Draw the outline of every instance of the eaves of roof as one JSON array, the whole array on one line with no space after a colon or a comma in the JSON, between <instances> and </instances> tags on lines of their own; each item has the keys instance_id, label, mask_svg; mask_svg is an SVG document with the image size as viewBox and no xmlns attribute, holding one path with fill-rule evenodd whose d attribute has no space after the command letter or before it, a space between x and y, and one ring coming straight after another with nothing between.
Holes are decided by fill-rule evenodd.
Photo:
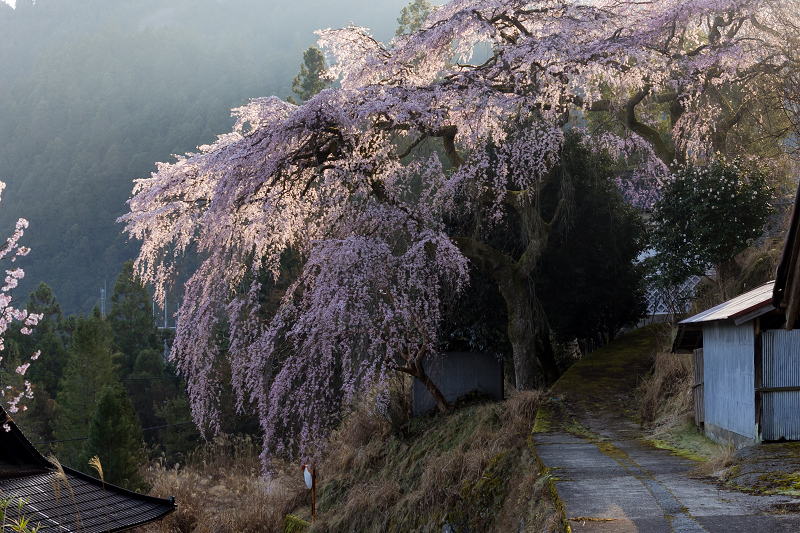
<instances>
[{"instance_id":1,"label":"eaves of roof","mask_svg":"<svg viewBox=\"0 0 800 533\"><path fill-rule=\"evenodd\" d=\"M775 309L772 303L774 281L772 281L754 289L712 308L679 322L679 324L685 326L720 320L733 319L737 325Z\"/></svg>"}]
</instances>

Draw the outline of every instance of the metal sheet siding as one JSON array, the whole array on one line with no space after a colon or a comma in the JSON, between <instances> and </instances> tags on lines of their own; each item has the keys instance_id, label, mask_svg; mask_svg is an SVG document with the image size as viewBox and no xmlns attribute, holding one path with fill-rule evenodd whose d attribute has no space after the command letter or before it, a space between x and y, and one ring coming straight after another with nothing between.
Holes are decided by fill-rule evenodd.
<instances>
[{"instance_id":1,"label":"metal sheet siding","mask_svg":"<svg viewBox=\"0 0 800 533\"><path fill-rule=\"evenodd\" d=\"M497 400L502 400L504 393L503 387L504 381L502 362L492 355L478 353L456 352L444 352L425 362L424 369L438 387L447 400L451 402L473 391L477 391ZM436 402L421 382L415 378L413 382L413 415L417 416L436 408Z\"/></svg>"},{"instance_id":2,"label":"metal sheet siding","mask_svg":"<svg viewBox=\"0 0 800 533\"><path fill-rule=\"evenodd\" d=\"M787 331L781 330L767 330L762 334L764 359L763 368L763 387L789 387L800 386L800 330ZM774 391L763 393L763 421L762 435L764 440L778 440L782 438L789 440L800 440L800 391Z\"/></svg>"},{"instance_id":3,"label":"metal sheet siding","mask_svg":"<svg viewBox=\"0 0 800 533\"><path fill-rule=\"evenodd\" d=\"M739 326L729 323L716 322L705 325L703 329L703 339L705 422L748 438L756 439L755 419L754 370L754 328L752 320Z\"/></svg>"}]
</instances>

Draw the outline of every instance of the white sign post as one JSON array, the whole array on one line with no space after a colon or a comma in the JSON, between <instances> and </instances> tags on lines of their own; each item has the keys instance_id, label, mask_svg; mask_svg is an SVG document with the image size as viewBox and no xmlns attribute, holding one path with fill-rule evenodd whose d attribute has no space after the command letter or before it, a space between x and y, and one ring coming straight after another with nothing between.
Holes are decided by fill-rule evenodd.
<instances>
[{"instance_id":1,"label":"white sign post","mask_svg":"<svg viewBox=\"0 0 800 533\"><path fill-rule=\"evenodd\" d=\"M303 465L303 473L305 482L307 486L311 491L312 499L312 524L315 520L315 501L316 477L315 460L310 468L309 465Z\"/></svg>"}]
</instances>

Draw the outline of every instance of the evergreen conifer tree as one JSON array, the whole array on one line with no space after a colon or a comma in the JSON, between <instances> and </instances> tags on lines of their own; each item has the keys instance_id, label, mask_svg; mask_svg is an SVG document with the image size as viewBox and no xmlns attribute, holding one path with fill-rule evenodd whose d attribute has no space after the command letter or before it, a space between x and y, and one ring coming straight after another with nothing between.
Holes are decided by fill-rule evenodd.
<instances>
[{"instance_id":1,"label":"evergreen conifer tree","mask_svg":"<svg viewBox=\"0 0 800 533\"><path fill-rule=\"evenodd\" d=\"M79 439L87 436L94 411L97 393L105 387L118 381L118 368L116 362L120 355L112 351L112 333L100 315L99 309L95 308L94 312L88 317L77 317L72 337L65 373L59 384L59 388L56 398L58 417L53 420L53 433L57 440L67 441L60 444L58 448L59 458L62 462L77 467L82 443L69 439Z\"/></svg>"},{"instance_id":2,"label":"evergreen conifer tree","mask_svg":"<svg viewBox=\"0 0 800 533\"><path fill-rule=\"evenodd\" d=\"M302 101L306 101L330 86L330 82L325 77L327 70L324 54L316 47L311 45L303 54L304 61L300 66L300 70L297 76L292 80L292 90ZM289 101L294 103L294 99L289 96Z\"/></svg>"},{"instance_id":3,"label":"evergreen conifer tree","mask_svg":"<svg viewBox=\"0 0 800 533\"><path fill-rule=\"evenodd\" d=\"M156 414L157 409L164 406L169 398L174 397L177 393L177 386L176 379L171 377L170 373L166 372L163 356L161 352L151 349L144 349L139 352L135 362L133 371L125 382L128 393L137 414L144 427L156 426L162 421Z\"/></svg>"},{"instance_id":4,"label":"evergreen conifer tree","mask_svg":"<svg viewBox=\"0 0 800 533\"><path fill-rule=\"evenodd\" d=\"M129 260L124 264L123 268L116 281L111 299L111 309L107 316L107 320L114 337L114 343L116 350L122 353L121 368L123 377L128 377L133 370L141 350L161 350L161 342L159 332L154 321L150 297L141 280L133 274L133 262Z\"/></svg>"},{"instance_id":5,"label":"evergreen conifer tree","mask_svg":"<svg viewBox=\"0 0 800 533\"><path fill-rule=\"evenodd\" d=\"M45 390L50 397L55 397L59 380L62 377L67 358L67 352L63 335L60 329L63 318L61 306L51 288L42 281L34 291L30 292L29 301L26 307L28 313L42 314L43 316L30 336L19 336L20 341L30 343L23 348L28 352L32 353L38 350L41 354L36 365L32 365L30 372L30 380L39 387Z\"/></svg>"},{"instance_id":6,"label":"evergreen conifer tree","mask_svg":"<svg viewBox=\"0 0 800 533\"><path fill-rule=\"evenodd\" d=\"M104 387L97 393L95 407L89 426L87 439L84 446L81 469L86 471L89 459L97 455L102 465L105 481L131 489L142 488L142 481L138 472L139 466L145 459L142 444L142 428L126 390L117 382Z\"/></svg>"}]
</instances>

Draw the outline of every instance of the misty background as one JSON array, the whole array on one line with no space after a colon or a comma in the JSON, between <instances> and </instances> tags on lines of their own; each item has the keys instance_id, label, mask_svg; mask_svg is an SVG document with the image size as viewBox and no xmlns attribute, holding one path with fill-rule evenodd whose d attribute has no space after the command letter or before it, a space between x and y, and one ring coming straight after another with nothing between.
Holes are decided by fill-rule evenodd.
<instances>
[{"instance_id":1,"label":"misty background","mask_svg":"<svg viewBox=\"0 0 800 533\"><path fill-rule=\"evenodd\" d=\"M53 289L65 313L88 313L98 302L105 281L110 289L126 260L136 257L139 243L128 239L115 219L126 212L134 179L148 177L157 162L173 162L172 154L182 154L232 129L230 110L257 96L291 96L291 80L298 73L304 50L316 43L315 29L356 25L369 27L376 38L388 41L394 34L399 13L409 0L296 0L289 2L265 0L52 0L16 0L16 9L0 1L0 179L8 184L0 204L0 238L10 235L19 216L31 221L21 243L33 249L21 264L27 275L16 291L16 300L26 301L28 292L43 280Z\"/></svg>"}]
</instances>

